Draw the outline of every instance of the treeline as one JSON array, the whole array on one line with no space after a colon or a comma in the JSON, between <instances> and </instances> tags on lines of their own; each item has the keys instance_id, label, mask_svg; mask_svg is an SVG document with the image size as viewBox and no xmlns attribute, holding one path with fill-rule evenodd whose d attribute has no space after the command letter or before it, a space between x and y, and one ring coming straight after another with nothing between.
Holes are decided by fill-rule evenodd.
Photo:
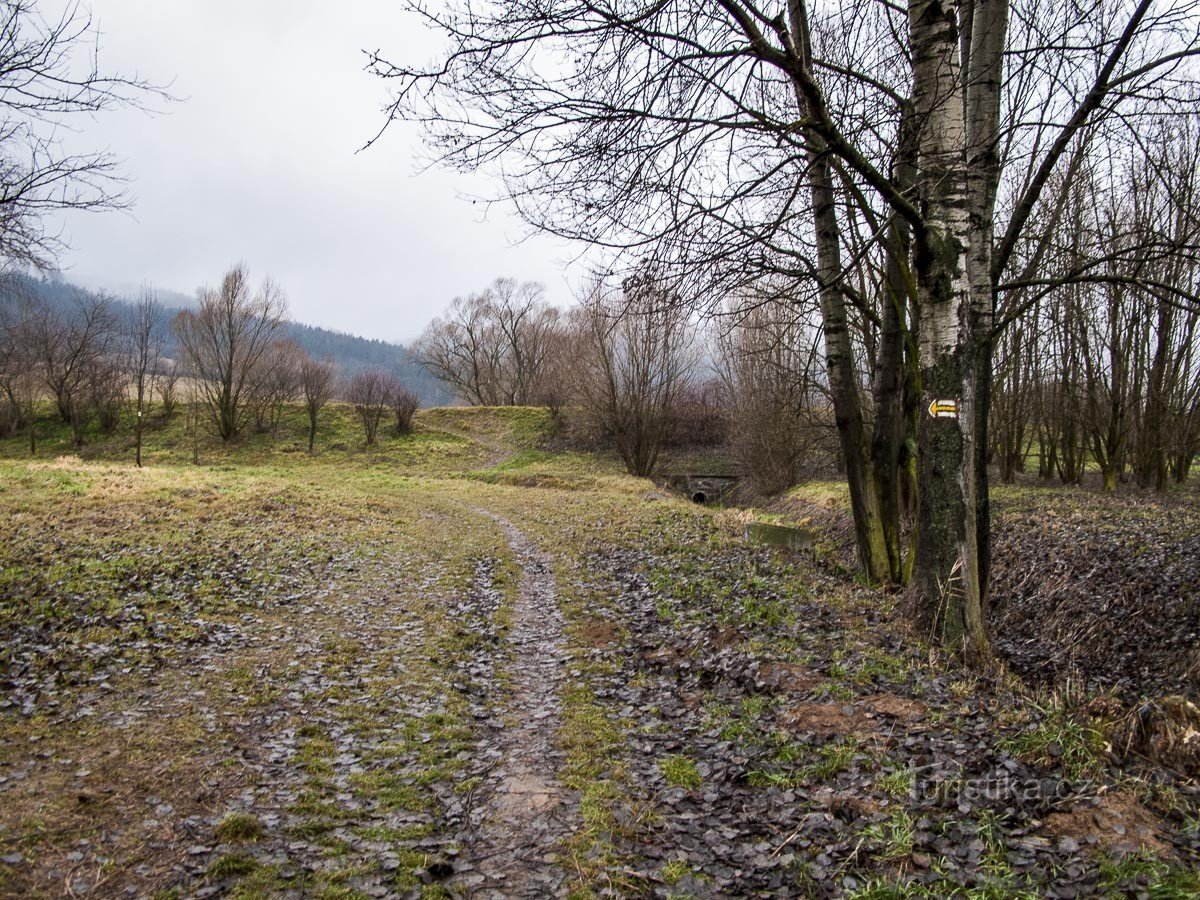
<instances>
[{"instance_id":1,"label":"treeline","mask_svg":"<svg viewBox=\"0 0 1200 900\"><path fill-rule=\"evenodd\" d=\"M675 445L725 445L739 471L763 494L779 494L807 474L841 465L820 315L784 297L741 291L716 315L701 323L661 280L648 271L615 285L596 280L578 306L565 312L546 303L540 285L500 279L482 292L454 300L445 315L431 322L412 352L464 402L476 405L544 405L569 435L614 448L633 475L651 474L664 447ZM1169 302L1144 284L1075 283L1031 294L1029 308L1005 330L998 347L988 458L1006 482L1028 469L1044 478L1079 484L1089 467L1098 470L1106 490L1128 480L1159 490L1187 478L1200 448L1200 355L1194 347L1200 308ZM870 328L855 327L857 390L869 396L878 345L872 346ZM915 456L911 447L899 461L898 507L905 516L916 511ZM1183 258L1171 262L1171 277L1187 280Z\"/></svg>"},{"instance_id":2,"label":"treeline","mask_svg":"<svg viewBox=\"0 0 1200 900\"><path fill-rule=\"evenodd\" d=\"M1005 483L1028 470L1068 484L1079 484L1090 464L1099 470L1104 489L1113 491L1121 481L1161 490L1188 477L1200 448L1200 364L1194 342L1198 310L1157 303L1143 291L1107 285L1064 291L1035 305L1034 313L1006 332L999 344L1000 355L995 396L992 407L991 454Z\"/></svg>"},{"instance_id":3,"label":"treeline","mask_svg":"<svg viewBox=\"0 0 1200 900\"><path fill-rule=\"evenodd\" d=\"M11 280L6 282L0 313L0 432L10 436L28 427L31 453L36 451L36 404L45 397L52 399L58 415L70 427L73 443L82 445L85 426L96 419L102 431L112 433L126 411L131 381L142 364L133 360L135 321L123 321L104 297L81 294L74 305L64 310L26 292L14 290ZM139 372L143 389L153 383L169 416L177 402L178 369L156 363Z\"/></svg>"},{"instance_id":4,"label":"treeline","mask_svg":"<svg viewBox=\"0 0 1200 900\"><path fill-rule=\"evenodd\" d=\"M653 472L664 447L728 445L738 465L762 493L776 493L795 483L804 473L836 462L836 440L822 371L818 330L781 299L746 296L705 328L650 270L615 284L594 280L580 304L565 312L546 303L540 284L500 279L481 292L454 300L444 316L432 321L413 348L414 354L464 402L476 405L539 405L548 407L559 428L575 439L609 446L620 455L630 473L644 476Z\"/></svg>"},{"instance_id":5,"label":"treeline","mask_svg":"<svg viewBox=\"0 0 1200 900\"><path fill-rule=\"evenodd\" d=\"M267 279L255 289L244 266L234 266L215 289L202 290L196 309L174 310L161 305L149 289L134 305L77 289L68 302L30 289L29 279L9 278L0 283L0 433L10 436L27 429L31 454L37 452L37 406L50 399L77 447L84 443L86 430L93 425L106 435L115 432L122 421L131 419L136 437L136 459L141 464L142 430L152 407L161 418L173 417L182 398L188 400L188 413L224 441L233 441L249 428L262 432L275 431L285 405L302 400L310 421L309 448L311 452L321 409L332 398L343 397L367 418L380 402L396 412L398 424L406 430L421 399L393 370L363 367L345 374L332 358L317 358L289 336L286 299L277 285ZM374 388L364 399L361 388L368 382ZM368 430L368 444L374 440L374 428Z\"/></svg>"},{"instance_id":6,"label":"treeline","mask_svg":"<svg viewBox=\"0 0 1200 900\"><path fill-rule=\"evenodd\" d=\"M377 339L372 339L288 320L283 325L284 336L297 344L313 357L332 360L347 375L367 369L377 368L387 370L416 391L425 406L447 402L449 396L440 383L426 373L403 345ZM4 277L3 294L7 297L32 295L58 314L69 316L83 302L95 297L103 298L117 317L129 316L130 308L138 301L87 290L56 277L35 278L19 273L10 273ZM195 310L196 302L176 292L154 289L155 294L169 318L187 309ZM167 359L177 359L179 352L175 335L168 330L163 339L162 352Z\"/></svg>"},{"instance_id":7,"label":"treeline","mask_svg":"<svg viewBox=\"0 0 1200 900\"><path fill-rule=\"evenodd\" d=\"M1062 187L1055 240L1019 250L1027 270L1026 283L1015 287L997 342L989 451L1006 483L1034 464L1040 476L1078 484L1090 462L1100 471L1105 490L1127 480L1159 490L1187 479L1200 447L1200 354L1196 346L1200 309L1196 291L1200 267L1195 248L1200 239L1200 165L1194 153L1200 125L1195 118L1180 118L1150 130L1142 139L1141 153L1128 158L1080 156L1072 182Z\"/></svg>"}]
</instances>

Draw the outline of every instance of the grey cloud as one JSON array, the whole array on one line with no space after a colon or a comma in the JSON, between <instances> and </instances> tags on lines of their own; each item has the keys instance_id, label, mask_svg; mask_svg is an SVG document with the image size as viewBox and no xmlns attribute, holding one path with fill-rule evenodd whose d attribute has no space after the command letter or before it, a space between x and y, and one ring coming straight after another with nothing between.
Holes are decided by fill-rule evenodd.
<instances>
[{"instance_id":1,"label":"grey cloud","mask_svg":"<svg viewBox=\"0 0 1200 900\"><path fill-rule=\"evenodd\" d=\"M459 195L493 192L495 185L438 170L418 174L419 138L413 126L396 127L368 152L355 153L380 127L387 86L363 72L363 50L378 48L419 61L433 55L426 36L385 0L342 3L210 0L95 0L91 9L101 31L101 64L163 84L182 99L153 115L126 110L82 124L70 140L82 148L108 147L123 160L135 206L131 214L73 215L62 223L71 248L62 261L68 276L105 286L146 281L186 292L218 279L228 264L244 259L257 276L269 274L285 287L296 319L376 337L402 338L414 335L456 295L480 289L498 275L544 281L551 300L566 304L570 295L563 269L573 249L540 235L514 246L526 230L509 212L493 207L488 214Z\"/></svg>"}]
</instances>

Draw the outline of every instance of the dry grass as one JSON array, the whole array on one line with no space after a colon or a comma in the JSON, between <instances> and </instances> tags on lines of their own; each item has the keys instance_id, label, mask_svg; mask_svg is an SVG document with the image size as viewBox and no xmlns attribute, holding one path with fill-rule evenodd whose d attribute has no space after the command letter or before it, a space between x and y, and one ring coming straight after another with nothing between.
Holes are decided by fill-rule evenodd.
<instances>
[{"instance_id":1,"label":"dry grass","mask_svg":"<svg viewBox=\"0 0 1200 900\"><path fill-rule=\"evenodd\" d=\"M1200 776L1200 707L1181 696L1170 696L1157 700L1146 701L1130 711L1114 728L1113 748L1123 757L1135 756L1191 777Z\"/></svg>"}]
</instances>

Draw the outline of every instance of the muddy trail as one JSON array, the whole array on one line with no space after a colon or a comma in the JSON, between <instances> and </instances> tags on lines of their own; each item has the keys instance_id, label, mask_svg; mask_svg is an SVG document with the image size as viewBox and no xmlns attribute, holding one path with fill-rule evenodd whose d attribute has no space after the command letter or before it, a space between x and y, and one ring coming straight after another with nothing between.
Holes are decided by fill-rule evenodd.
<instances>
[{"instance_id":1,"label":"muddy trail","mask_svg":"<svg viewBox=\"0 0 1200 900\"><path fill-rule=\"evenodd\" d=\"M80 509L75 527L97 546L52 544L64 523L27 512L4 534L8 556L0 603L21 602L21 627L4 630L0 647L0 897L731 897L847 898L1200 896L1200 787L1180 772L1117 760L1106 745L1096 704L1029 692L1013 679L970 673L915 646L891 598L856 584L835 561L768 550L740 541L741 525L690 505L630 494L408 482L380 491L373 478L333 515L310 511L330 483L245 486L252 510L199 522L187 503L221 504L212 494L173 494L177 515L152 495L145 507ZM181 531L177 543L130 544L130 523L156 514ZM85 556L87 581L48 580L40 554Z\"/></svg>"},{"instance_id":2,"label":"muddy trail","mask_svg":"<svg viewBox=\"0 0 1200 900\"><path fill-rule=\"evenodd\" d=\"M543 897L561 893L566 873L561 864L561 845L574 828L577 803L558 782L557 773L564 755L556 746L560 715L560 692L566 659L563 625L550 559L510 522L494 514L480 511L498 523L506 535L520 573L506 640L510 655L506 663L511 686L495 716L489 720L492 735L480 741L479 756L488 763L476 792L477 804L470 812L461 861L457 864L451 884L473 897Z\"/></svg>"},{"instance_id":3,"label":"muddy trail","mask_svg":"<svg viewBox=\"0 0 1200 900\"><path fill-rule=\"evenodd\" d=\"M429 513L441 541L467 527L480 546L447 560L444 542L420 558L389 541L361 544L325 555L292 554L286 592L240 583L238 616L189 615L187 640L153 639L131 642L141 655L37 628L8 633L5 640L6 713L14 730L0 757L0 856L0 896L336 896L359 897L456 896L500 897L562 895L567 874L558 853L577 816L577 803L556 781L561 754L555 747L565 647L550 559L509 522L479 509L465 519ZM114 613L112 628L127 633L147 618L132 604ZM494 553L476 531L495 533Z\"/></svg>"}]
</instances>

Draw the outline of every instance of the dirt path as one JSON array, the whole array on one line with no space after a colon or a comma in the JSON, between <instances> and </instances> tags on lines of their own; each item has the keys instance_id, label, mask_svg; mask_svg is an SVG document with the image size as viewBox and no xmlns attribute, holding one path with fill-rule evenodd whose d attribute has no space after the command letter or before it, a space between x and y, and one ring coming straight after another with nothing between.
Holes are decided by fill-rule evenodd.
<instances>
[{"instance_id":1,"label":"dirt path","mask_svg":"<svg viewBox=\"0 0 1200 900\"><path fill-rule=\"evenodd\" d=\"M401 898L448 886L455 897L561 896L568 874L556 855L576 824L578 803L556 780L564 758L557 748L565 654L562 617L549 558L506 519L456 504L426 513L397 530L386 507L366 530L315 532L310 522L282 517L279 528L287 553L276 559L274 545L227 559L224 545L198 543L198 571L273 571L273 581L238 580L207 609L186 607L179 634L147 626L133 601L112 625L148 634L122 646L154 648L129 659L113 654L110 642L86 641L67 631L51 646L36 628L7 638L16 664L9 667L5 752L0 754L0 896L147 896L166 889L197 897L346 895ZM184 566L154 590L190 599L197 576ZM32 664L52 651L59 655L54 670ZM498 537L511 549L497 554Z\"/></svg>"},{"instance_id":2,"label":"dirt path","mask_svg":"<svg viewBox=\"0 0 1200 900\"><path fill-rule=\"evenodd\" d=\"M20 468L0 498L0 897L461 898L596 896L615 897L1120 896L1200 896L1197 794L1185 780L1145 764L1123 776L1097 738L1111 704L1048 702L1007 680L969 676L912 643L892 599L853 583L835 561L794 559L733 540L725 522L683 503L634 503L621 491L518 490L466 480L300 467L286 477L264 468L129 473L71 463L81 486ZM513 522L478 507L509 511Z\"/></svg>"},{"instance_id":3,"label":"dirt path","mask_svg":"<svg viewBox=\"0 0 1200 900\"><path fill-rule=\"evenodd\" d=\"M515 455L516 451L510 446L505 446L490 438L461 428L455 428L442 424L429 430L433 433L439 433L462 439L467 442L476 444L485 449L488 455L477 465L478 469L484 470L494 468L503 464Z\"/></svg>"},{"instance_id":4,"label":"dirt path","mask_svg":"<svg viewBox=\"0 0 1200 900\"><path fill-rule=\"evenodd\" d=\"M559 864L558 849L564 835L569 835L575 815L575 801L556 779L562 756L555 743L560 717L560 694L565 656L562 618L549 558L514 525L496 514L479 510L499 524L522 571L509 630L511 691L499 713L504 723L488 746L480 746L481 753L496 760L478 793L480 801L469 817L470 836L454 883L473 897L542 897L564 893L565 872Z\"/></svg>"}]
</instances>

